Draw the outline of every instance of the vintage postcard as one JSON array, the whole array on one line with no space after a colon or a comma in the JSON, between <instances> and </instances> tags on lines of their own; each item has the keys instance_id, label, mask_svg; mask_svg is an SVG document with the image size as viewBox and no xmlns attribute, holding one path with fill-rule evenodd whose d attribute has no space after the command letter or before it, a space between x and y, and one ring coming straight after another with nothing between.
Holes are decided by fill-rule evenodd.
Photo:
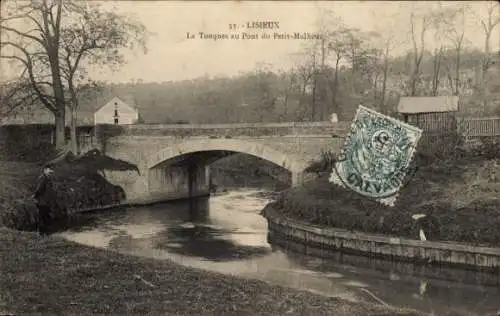
<instances>
[{"instance_id":1,"label":"vintage postcard","mask_svg":"<svg viewBox=\"0 0 500 316\"><path fill-rule=\"evenodd\" d=\"M351 315L500 315L500 5L494 1L197 1L7 0L0 3L0 315Z\"/></svg>"}]
</instances>

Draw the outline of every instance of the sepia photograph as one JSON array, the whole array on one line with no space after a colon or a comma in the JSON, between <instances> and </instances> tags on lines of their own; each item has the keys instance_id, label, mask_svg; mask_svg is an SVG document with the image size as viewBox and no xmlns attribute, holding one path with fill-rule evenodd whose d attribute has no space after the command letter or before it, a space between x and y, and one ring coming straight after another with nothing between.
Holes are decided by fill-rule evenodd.
<instances>
[{"instance_id":1,"label":"sepia photograph","mask_svg":"<svg viewBox=\"0 0 500 316\"><path fill-rule=\"evenodd\" d=\"M300 1L6 0L0 2L0 315L165 315L500 316L500 3L494 1Z\"/></svg>"}]
</instances>

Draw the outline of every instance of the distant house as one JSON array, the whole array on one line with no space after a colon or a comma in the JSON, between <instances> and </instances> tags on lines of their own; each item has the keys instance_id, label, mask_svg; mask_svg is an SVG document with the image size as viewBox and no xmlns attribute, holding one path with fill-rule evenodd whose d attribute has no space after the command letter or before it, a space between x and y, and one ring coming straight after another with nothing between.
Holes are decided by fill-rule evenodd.
<instances>
[{"instance_id":1,"label":"distant house","mask_svg":"<svg viewBox=\"0 0 500 316\"><path fill-rule=\"evenodd\" d=\"M397 109L399 113L403 115L405 121L420 128L425 131L451 131L456 129L456 120L455 115L458 110L458 106L459 96L437 96L435 97L401 97Z\"/></svg>"},{"instance_id":2,"label":"distant house","mask_svg":"<svg viewBox=\"0 0 500 316\"><path fill-rule=\"evenodd\" d=\"M108 102L94 113L94 123L97 124L118 124L116 125L134 124L138 122L139 118L139 113L137 109L125 103L124 101L117 97L114 97Z\"/></svg>"}]
</instances>

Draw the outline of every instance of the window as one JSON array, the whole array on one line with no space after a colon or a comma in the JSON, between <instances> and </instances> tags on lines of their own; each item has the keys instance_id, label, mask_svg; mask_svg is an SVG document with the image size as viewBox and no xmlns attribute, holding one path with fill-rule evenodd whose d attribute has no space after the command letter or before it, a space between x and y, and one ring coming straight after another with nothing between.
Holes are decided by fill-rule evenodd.
<instances>
[{"instance_id":1,"label":"window","mask_svg":"<svg viewBox=\"0 0 500 316\"><path fill-rule=\"evenodd\" d=\"M114 104L115 105L114 114L114 124L118 124L119 122L118 108L117 107L118 105L116 101Z\"/></svg>"}]
</instances>

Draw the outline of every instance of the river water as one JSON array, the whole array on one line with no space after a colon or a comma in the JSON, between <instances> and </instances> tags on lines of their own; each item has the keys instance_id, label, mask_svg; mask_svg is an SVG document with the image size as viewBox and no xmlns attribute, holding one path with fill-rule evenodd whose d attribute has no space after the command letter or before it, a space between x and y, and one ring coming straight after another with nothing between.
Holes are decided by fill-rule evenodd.
<instances>
[{"instance_id":1,"label":"river water","mask_svg":"<svg viewBox=\"0 0 500 316\"><path fill-rule=\"evenodd\" d=\"M81 216L70 228L55 234L79 243L123 253L170 260L182 265L255 279L259 279L272 283L354 301L369 301L375 303L416 309L441 315L483 315L500 309L500 287L492 285L488 286L469 282L439 280L408 273L382 273L376 269L361 267L332 259L319 259L279 249L270 245L267 239L267 222L259 213L270 200L270 192L246 189L239 189L209 198L86 214Z\"/></svg>"}]
</instances>

